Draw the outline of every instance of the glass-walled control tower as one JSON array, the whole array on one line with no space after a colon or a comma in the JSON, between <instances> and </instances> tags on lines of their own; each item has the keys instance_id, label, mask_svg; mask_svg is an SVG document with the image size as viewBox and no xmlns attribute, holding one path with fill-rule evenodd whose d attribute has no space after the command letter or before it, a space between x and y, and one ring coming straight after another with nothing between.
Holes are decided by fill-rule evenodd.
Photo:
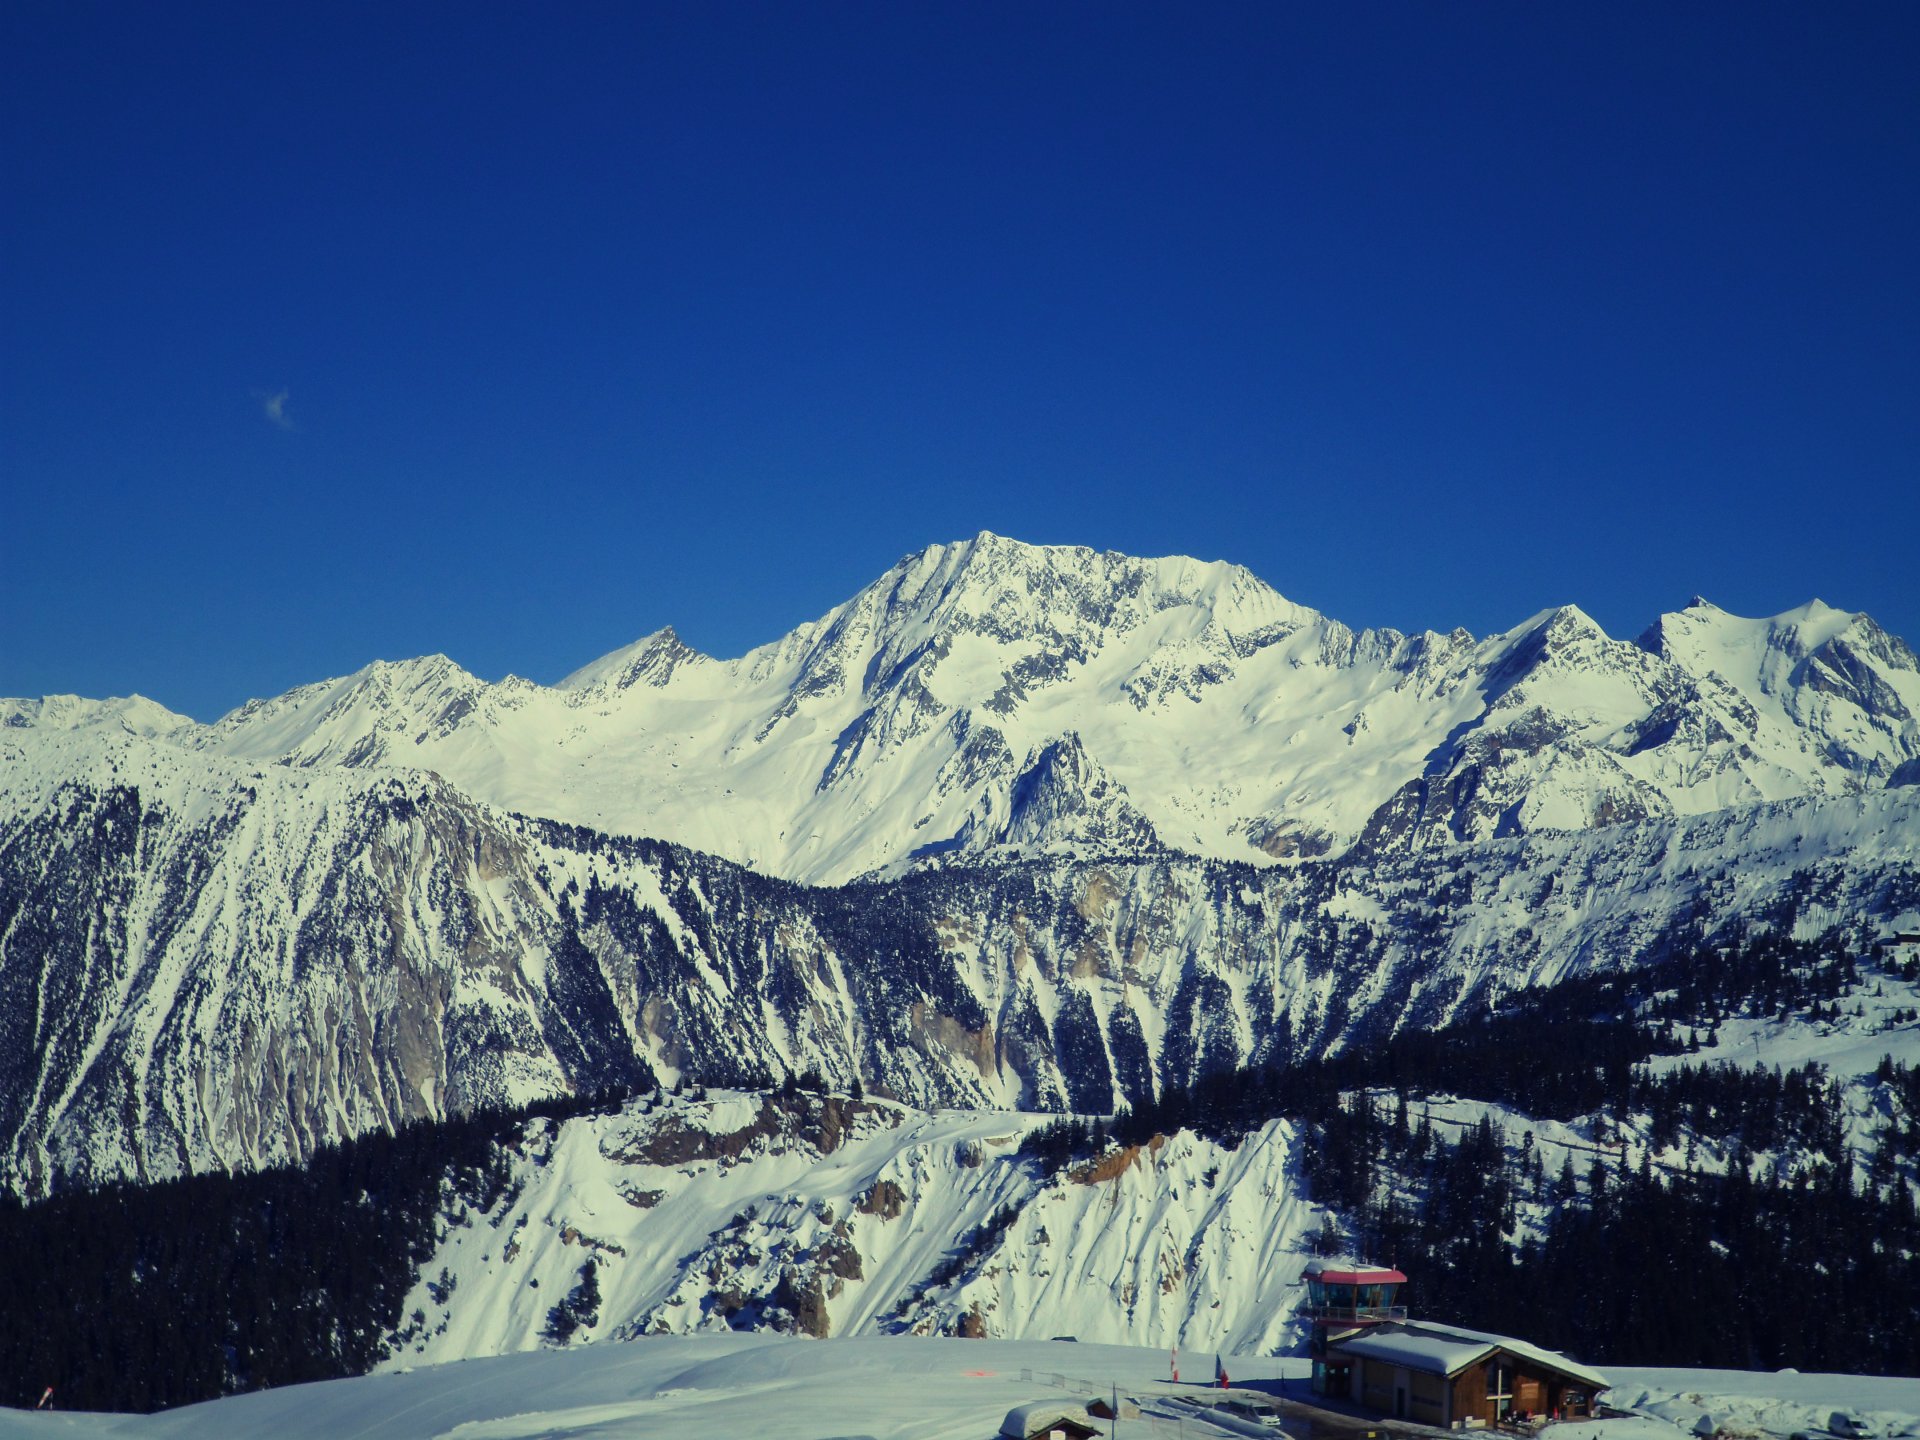
<instances>
[{"instance_id":1,"label":"glass-walled control tower","mask_svg":"<svg viewBox=\"0 0 1920 1440\"><path fill-rule=\"evenodd\" d=\"M1349 1260L1314 1260L1308 1264L1304 1276L1308 1292L1304 1312L1313 1324L1308 1350L1312 1359L1312 1389L1316 1393L1340 1398L1351 1394L1351 1366L1343 1361L1329 1361L1327 1345L1372 1325L1406 1319L1406 1307L1395 1302L1408 1277L1396 1270L1376 1267Z\"/></svg>"}]
</instances>

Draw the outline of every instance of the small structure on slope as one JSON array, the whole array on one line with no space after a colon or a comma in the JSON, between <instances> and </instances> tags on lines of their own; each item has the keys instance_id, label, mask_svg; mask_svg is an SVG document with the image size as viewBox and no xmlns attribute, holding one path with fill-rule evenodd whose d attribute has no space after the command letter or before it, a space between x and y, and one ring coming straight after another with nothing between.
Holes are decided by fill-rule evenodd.
<instances>
[{"instance_id":1,"label":"small structure on slope","mask_svg":"<svg viewBox=\"0 0 1920 1440\"><path fill-rule=\"evenodd\" d=\"M1406 1278L1400 1272L1342 1262L1314 1262L1308 1269L1308 1311L1312 1321L1313 1387L1316 1393L1350 1400L1381 1414L1443 1428L1479 1427L1527 1417L1583 1417L1593 1414L1598 1395L1611 1384L1603 1374L1561 1355L1512 1337L1413 1320L1393 1301Z\"/></svg>"},{"instance_id":2,"label":"small structure on slope","mask_svg":"<svg viewBox=\"0 0 1920 1440\"><path fill-rule=\"evenodd\" d=\"M1091 1418L1085 1409L1055 1401L1037 1401L1014 1407L1008 1412L998 1434L1008 1440L1085 1440L1100 1436L1102 1432L1091 1423Z\"/></svg>"},{"instance_id":3,"label":"small structure on slope","mask_svg":"<svg viewBox=\"0 0 1920 1440\"><path fill-rule=\"evenodd\" d=\"M1334 1351L1353 1368L1353 1396L1365 1407L1425 1424L1452 1427L1492 1424L1522 1418L1591 1416L1597 1395L1610 1385L1605 1376L1566 1357L1511 1337L1424 1322L1384 1324L1335 1344Z\"/></svg>"}]
</instances>

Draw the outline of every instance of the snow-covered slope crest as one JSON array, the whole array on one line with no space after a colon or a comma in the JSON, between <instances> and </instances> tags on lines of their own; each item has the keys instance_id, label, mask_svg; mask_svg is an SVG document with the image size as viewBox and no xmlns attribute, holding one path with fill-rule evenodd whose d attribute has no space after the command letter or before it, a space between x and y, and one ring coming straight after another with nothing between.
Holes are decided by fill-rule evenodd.
<instances>
[{"instance_id":1,"label":"snow-covered slope crest","mask_svg":"<svg viewBox=\"0 0 1920 1440\"><path fill-rule=\"evenodd\" d=\"M0 727L12 731L39 730L45 732L79 731L102 726L129 734L149 737L187 734L200 729L189 717L175 713L141 695L94 700L71 695L54 695L36 699L0 699Z\"/></svg>"},{"instance_id":2,"label":"snow-covered slope crest","mask_svg":"<svg viewBox=\"0 0 1920 1440\"><path fill-rule=\"evenodd\" d=\"M1240 860L1333 853L1355 840L1409 848L1816 795L1847 794L1920 779L1920 661L1870 620L1815 604L1766 621L1740 621L1701 603L1661 619L1637 643L1613 640L1574 607L1544 611L1504 634L1360 632L1288 600L1238 565L1028 545L988 533L912 554L830 613L735 661L703 656L663 629L547 688L516 677L487 684L443 656L385 664L243 706L214 725L169 728L172 741L211 754L304 767L426 767L490 804L610 831L658 836L789 878L831 883L953 854L1144 853L1156 847ZM24 749L45 726L14 701Z\"/></svg>"},{"instance_id":3,"label":"snow-covered slope crest","mask_svg":"<svg viewBox=\"0 0 1920 1440\"><path fill-rule=\"evenodd\" d=\"M1048 1398L1082 1402L1116 1389L1142 1402L1144 1417L1123 1423L1122 1435L1224 1436L1243 1432L1207 1422L1193 1401L1213 1397L1203 1385L1170 1386L1166 1351L1107 1345L898 1337L813 1342L776 1337L706 1334L506 1356L260 1392L150 1415L38 1414L0 1408L0 1440L341 1440L552 1440L555 1436L624 1435L780 1436L784 1440L975 1440L994 1434L1012 1407ZM1689 1369L1609 1369L1616 1398L1637 1403L1634 1418L1556 1426L1546 1433L1572 1440L1688 1440L1701 1414L1732 1422L1720 1433L1787 1437L1794 1430L1816 1432L1837 1413L1858 1415L1883 1437L1920 1435L1920 1381L1847 1375L1777 1374ZM1305 1385L1306 1359L1228 1356L1234 1381L1268 1391Z\"/></svg>"},{"instance_id":4,"label":"snow-covered slope crest","mask_svg":"<svg viewBox=\"0 0 1920 1440\"><path fill-rule=\"evenodd\" d=\"M1275 1121L1234 1149L1184 1133L1049 1177L1015 1153L1022 1136L1049 1117L1001 1112L925 1111L838 1096L718 1092L706 1100L660 1097L612 1115L527 1125L508 1194L490 1213L453 1212L438 1251L425 1262L391 1366L635 1336L769 1330L821 1337L902 1333L1092 1340L1271 1354L1297 1341L1297 1282L1321 1213L1303 1199L1292 1127ZM553 1310L591 1274L592 1300L557 1325Z\"/></svg>"},{"instance_id":5,"label":"snow-covered slope crest","mask_svg":"<svg viewBox=\"0 0 1920 1440\"><path fill-rule=\"evenodd\" d=\"M1863 941L1920 905L1920 791L1907 788L1674 819L1261 869L1169 856L954 869L829 890L799 886L676 847L507 815L422 772L259 765L207 757L109 725L57 732L62 766L11 765L10 730L0 732L0 1179L32 1195L74 1180L162 1176L304 1156L323 1139L455 1111L661 1076L760 1085L809 1070L913 1103L1099 1111L1292 1046L1317 1053L1399 1025L1433 1024L1516 987L1645 958L1681 923L1792 925L1812 935L1837 926Z\"/></svg>"},{"instance_id":6,"label":"snow-covered slope crest","mask_svg":"<svg viewBox=\"0 0 1920 1440\"><path fill-rule=\"evenodd\" d=\"M784 1440L975 1440L995 1434L1010 1408L1044 1399L1084 1402L1115 1389L1142 1402L1143 1418L1123 1422L1122 1435L1227 1436L1243 1431L1209 1423L1194 1402L1217 1397L1202 1383L1168 1384L1166 1351L1094 1344L897 1337L813 1342L779 1337L700 1334L518 1354L253 1393L152 1415L38 1414L0 1408L0 1440L341 1440L551 1440L558 1436L623 1435L779 1436ZM1894 1378L1677 1369L1609 1369L1616 1398L1637 1402L1634 1418L1563 1425L1546 1433L1569 1440L1688 1440L1701 1413L1735 1422L1719 1433L1785 1437L1794 1430L1817 1432L1836 1413L1857 1414L1885 1438L1920 1435L1920 1381ZM1268 1392L1305 1385L1306 1359L1229 1355L1234 1382ZM1190 1355L1207 1373L1211 1355Z\"/></svg>"}]
</instances>

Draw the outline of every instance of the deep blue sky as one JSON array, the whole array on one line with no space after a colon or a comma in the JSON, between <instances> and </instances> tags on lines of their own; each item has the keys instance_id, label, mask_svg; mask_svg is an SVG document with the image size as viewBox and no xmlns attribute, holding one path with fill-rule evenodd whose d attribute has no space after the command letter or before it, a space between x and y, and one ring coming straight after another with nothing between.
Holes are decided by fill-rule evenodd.
<instances>
[{"instance_id":1,"label":"deep blue sky","mask_svg":"<svg viewBox=\"0 0 1920 1440\"><path fill-rule=\"evenodd\" d=\"M667 622L702 649L733 655L842 600L907 550L973 533L1242 561L1289 596L1357 624L1492 630L1570 600L1623 636L1697 592L1750 615L1821 597L1920 637L1920 5L1108 4L110 5L12 0L0 14L0 694L143 692L198 717L375 659L444 650L478 673L547 680Z\"/></svg>"}]
</instances>

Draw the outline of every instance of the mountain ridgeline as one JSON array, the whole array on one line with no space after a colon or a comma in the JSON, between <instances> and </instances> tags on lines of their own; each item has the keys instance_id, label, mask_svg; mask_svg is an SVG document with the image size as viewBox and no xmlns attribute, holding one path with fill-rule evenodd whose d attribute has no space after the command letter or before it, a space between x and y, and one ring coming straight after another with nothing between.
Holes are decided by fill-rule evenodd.
<instances>
[{"instance_id":1,"label":"mountain ridgeline","mask_svg":"<svg viewBox=\"0 0 1920 1440\"><path fill-rule=\"evenodd\" d=\"M1770 619L1739 619L1698 598L1631 641L1612 639L1575 606L1553 607L1495 635L1357 630L1288 600L1239 566L1028 545L988 534L909 555L842 606L736 661L709 658L662 630L547 687L519 678L482 682L443 656L383 663L248 705L201 726L146 702L0 701L23 754L41 733L96 723L138 730L177 753L314 769L429 769L477 801L613 833L659 837L790 879L827 884L900 869L921 859L1154 848L1231 861L1334 854L1354 844L1413 849L1807 797L1847 796L1920 779L1920 660L1868 617L1813 602Z\"/></svg>"},{"instance_id":2,"label":"mountain ridgeline","mask_svg":"<svg viewBox=\"0 0 1920 1440\"><path fill-rule=\"evenodd\" d=\"M641 1072L752 1086L806 1071L913 1102L1106 1112L1209 1073L1440 1023L1528 984L1659 958L1676 937L1762 924L1860 933L1871 917L1920 907L1910 796L1899 792L1424 852L1263 868L1161 856L1122 861L1019 860L831 888L804 887L673 846L497 813L424 776L308 777L281 768L215 794L69 783L48 810L1 842L0 1134L12 1187L37 1195L70 1183L248 1167L307 1155L318 1142L442 1115L631 1083Z\"/></svg>"},{"instance_id":3,"label":"mountain ridgeline","mask_svg":"<svg viewBox=\"0 0 1920 1440\"><path fill-rule=\"evenodd\" d=\"M1764 927L1858 944L1920 916L1920 662L1869 619L1818 605L1752 622L1697 602L1624 643L1565 606L1491 637L1355 630L1288 601L1238 566L1023 545L987 534L909 556L842 607L737 661L711 660L662 631L553 685L478 681L444 658L372 666L198 725L147 701L0 700L0 1181L25 1196L116 1178L153 1179L296 1160L330 1139L659 1076L750 1086L806 1072L912 1102L1107 1112L1240 1065L1329 1053L1485 1008L1516 988L1656 961L1678 942Z\"/></svg>"}]
</instances>

